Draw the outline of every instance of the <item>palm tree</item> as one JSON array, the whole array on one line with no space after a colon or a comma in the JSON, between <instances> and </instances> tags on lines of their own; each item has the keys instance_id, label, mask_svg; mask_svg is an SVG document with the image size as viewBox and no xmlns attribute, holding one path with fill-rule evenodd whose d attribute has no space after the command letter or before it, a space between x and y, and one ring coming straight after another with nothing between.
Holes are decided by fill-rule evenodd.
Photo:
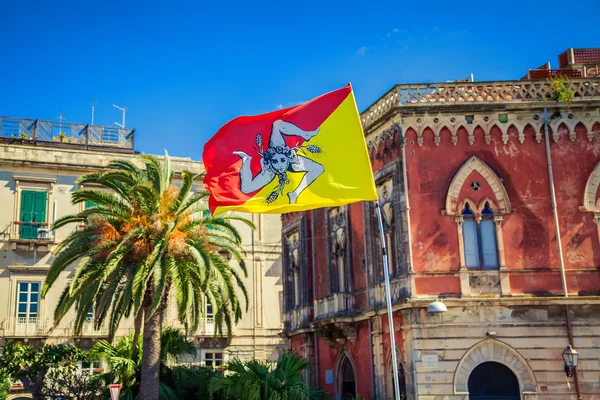
<instances>
[{"instance_id":1,"label":"palm tree","mask_svg":"<svg viewBox=\"0 0 600 400\"><path fill-rule=\"evenodd\" d=\"M202 202L208 192L193 193L192 185L199 176L187 171L182 172L182 182L179 188L173 186L173 174L167 153L162 163L156 157L145 155L139 157L144 169L127 160L112 161L109 165L111 169L102 173L90 173L78 180L78 184L95 184L110 190L83 189L72 194L73 204L89 202L96 204L76 214L63 217L54 222L53 230L75 222L83 228L72 233L60 244L42 290L42 296L46 295L61 273L73 263L78 262L71 284L63 290L54 314L57 324L74 305L76 312L74 323L76 333L80 332L89 310L94 310L94 324L98 328L107 320L111 341L122 317L134 317L136 338L143 328L143 341L140 396L145 400L157 400L159 393L160 341L162 317L170 291L174 290L178 319L194 331L199 327L205 298L212 304L217 330L222 333L222 323L231 331L231 325L240 319L243 311L235 288L241 289L248 309L247 293L237 270L230 266L224 255L234 258L247 276L241 252L241 237L231 222L239 220L254 228L248 220L228 214L211 217ZM135 354L137 342L134 338L133 343Z\"/></svg>"},{"instance_id":2,"label":"palm tree","mask_svg":"<svg viewBox=\"0 0 600 400\"><path fill-rule=\"evenodd\" d=\"M280 355L274 368L266 362L252 360L245 363L239 360L234 360L227 365L227 374L213 377L210 384L211 391L223 393L228 399L261 400L303 400L307 399L317 400L330 398L328 392L317 388L309 388L302 373L310 367L307 360L291 352L287 352Z\"/></svg>"},{"instance_id":3,"label":"palm tree","mask_svg":"<svg viewBox=\"0 0 600 400\"><path fill-rule=\"evenodd\" d=\"M134 353L134 349L143 346L139 337L137 346L133 346L135 335L131 334L118 339L114 345L102 339L94 345L91 351L91 358L104 360L108 366L108 371L99 378L106 382L120 383L122 388L121 399L126 400L134 400L139 390L142 358L139 352ZM166 365L167 360L176 360L181 356L196 353L196 349L192 342L176 328L168 327L163 327L161 334L161 366L165 375L170 375L169 369ZM174 393L177 388L164 383L161 378L159 389L159 399L168 399L175 398Z\"/></svg>"}]
</instances>

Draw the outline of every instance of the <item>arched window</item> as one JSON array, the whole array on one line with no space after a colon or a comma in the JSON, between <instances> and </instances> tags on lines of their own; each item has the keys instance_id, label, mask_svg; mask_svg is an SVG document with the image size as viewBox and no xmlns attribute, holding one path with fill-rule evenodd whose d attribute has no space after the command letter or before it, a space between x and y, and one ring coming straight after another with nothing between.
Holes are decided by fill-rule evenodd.
<instances>
[{"instance_id":1,"label":"arched window","mask_svg":"<svg viewBox=\"0 0 600 400\"><path fill-rule=\"evenodd\" d=\"M463 226L463 233L465 260L466 268L481 269L498 269L499 265L497 246L497 241L493 217L494 214L487 202L481 214L476 215L467 203L462 211L462 215L464 219Z\"/></svg>"},{"instance_id":2,"label":"arched window","mask_svg":"<svg viewBox=\"0 0 600 400\"><path fill-rule=\"evenodd\" d=\"M383 217L383 221L384 232L386 243L386 247L388 255L389 273L391 276L395 276L397 273L396 244L396 226L394 218L394 210L393 205L389 205L389 208L387 207L384 208Z\"/></svg>"}]
</instances>

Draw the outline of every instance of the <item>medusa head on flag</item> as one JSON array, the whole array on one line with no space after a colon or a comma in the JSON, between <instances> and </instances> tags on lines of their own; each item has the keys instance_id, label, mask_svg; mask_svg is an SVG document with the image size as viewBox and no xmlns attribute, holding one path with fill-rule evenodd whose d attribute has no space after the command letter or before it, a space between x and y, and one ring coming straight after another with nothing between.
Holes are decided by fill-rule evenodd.
<instances>
[{"instance_id":1,"label":"medusa head on flag","mask_svg":"<svg viewBox=\"0 0 600 400\"><path fill-rule=\"evenodd\" d=\"M250 166L252 156L242 151L233 152L243 160L240 170L240 190L247 195L266 186L277 177L278 184L273 192L267 197L266 202L271 203L283 194L283 189L290 181L287 174L290 172L305 173L297 187L288 193L289 203L294 204L301 193L324 172L324 166L300 154L306 151L313 153L321 153L321 149L316 145L300 146L298 142L294 147L288 146L282 136L297 136L307 141L317 135L320 127L313 131L304 131L294 124L281 120L277 120L272 124L270 137L267 149L264 151L262 136L259 132L256 138L257 152L261 158L260 162L261 170L254 178Z\"/></svg>"}]
</instances>

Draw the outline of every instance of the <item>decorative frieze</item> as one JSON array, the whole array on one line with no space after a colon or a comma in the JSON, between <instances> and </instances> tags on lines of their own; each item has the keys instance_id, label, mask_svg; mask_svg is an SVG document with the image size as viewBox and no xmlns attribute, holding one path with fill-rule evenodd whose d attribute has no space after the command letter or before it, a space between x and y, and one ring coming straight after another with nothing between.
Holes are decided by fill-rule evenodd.
<instances>
[{"instance_id":1,"label":"decorative frieze","mask_svg":"<svg viewBox=\"0 0 600 400\"><path fill-rule=\"evenodd\" d=\"M435 113L427 114L403 114L400 120L392 122L392 126L371 132L367 135L369 151L378 159L387 154L390 149L394 147L402 129L406 132L410 130L416 134L416 143L420 148L429 140L437 147L449 144L455 146L460 142L458 134L460 130L466 131L468 145L474 145L477 140L482 140L488 145L492 145L494 128L501 134L496 140L500 140L504 145L508 145L512 140L523 145L527 139L527 132L535 132L534 139L537 143L541 143L543 139L544 125L544 116L542 111L516 111L512 113L502 114L490 112L483 112L472 115L462 115ZM599 131L597 123L600 122L600 110L567 110L558 110L548 115L548 131L552 140L557 144L561 138L569 139L570 144L581 138L578 132L586 132L585 137L589 141L593 141ZM484 133L482 137L475 136L476 131Z\"/></svg>"}]
</instances>

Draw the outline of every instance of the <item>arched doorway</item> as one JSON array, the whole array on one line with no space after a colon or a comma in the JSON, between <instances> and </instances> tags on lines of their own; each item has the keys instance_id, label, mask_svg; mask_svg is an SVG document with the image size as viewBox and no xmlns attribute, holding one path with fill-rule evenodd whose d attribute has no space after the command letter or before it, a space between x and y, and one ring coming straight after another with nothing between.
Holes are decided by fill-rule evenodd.
<instances>
[{"instance_id":1,"label":"arched doorway","mask_svg":"<svg viewBox=\"0 0 600 400\"><path fill-rule=\"evenodd\" d=\"M476 367L471 373L468 380L469 400L520 400L520 394L519 383L517 378L511 370L503 364L495 362L484 362Z\"/></svg>"},{"instance_id":2,"label":"arched doorway","mask_svg":"<svg viewBox=\"0 0 600 400\"><path fill-rule=\"evenodd\" d=\"M387 398L394 398L395 394L394 388L393 371L393 358L390 353L388 364L388 372L386 375L386 394ZM406 396L406 381L404 368L400 351L396 349L397 362L398 366L398 379L400 391L401 396Z\"/></svg>"},{"instance_id":3,"label":"arched doorway","mask_svg":"<svg viewBox=\"0 0 600 400\"><path fill-rule=\"evenodd\" d=\"M351 361L348 356L344 354L339 364L337 377L338 383L338 398L344 400L350 400L355 399L357 394L356 385L356 381L354 367Z\"/></svg>"}]
</instances>

